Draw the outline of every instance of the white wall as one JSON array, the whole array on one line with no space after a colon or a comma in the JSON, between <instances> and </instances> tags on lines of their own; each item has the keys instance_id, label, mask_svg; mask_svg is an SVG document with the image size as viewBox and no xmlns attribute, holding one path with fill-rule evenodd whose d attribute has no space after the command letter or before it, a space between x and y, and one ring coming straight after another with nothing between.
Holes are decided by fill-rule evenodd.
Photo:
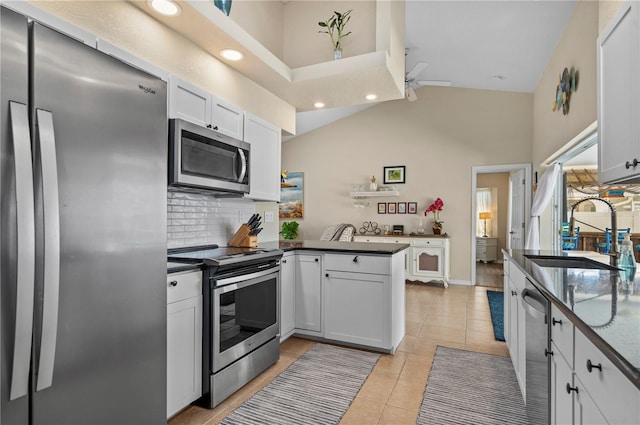
<instances>
[{"instance_id":1,"label":"white wall","mask_svg":"<svg viewBox=\"0 0 640 425\"><path fill-rule=\"evenodd\" d=\"M531 159L533 97L529 94L437 87L424 87L417 90L418 100L414 102L402 100L383 103L283 143L282 168L305 173L305 218L300 221L300 239L318 239L325 225L347 222L360 226L363 221L376 221L381 227L385 224L403 224L407 233L416 230L418 215L377 215L377 202L417 202L420 215L436 197L441 197L445 205L440 217L444 222L444 231L451 235L452 280L470 280L470 240L472 211L471 166L528 163ZM393 186L401 191L401 197L373 199L369 208L353 208L349 193L354 183L365 184L373 174L382 185L383 166L406 165L406 184Z\"/></svg>"}]
</instances>

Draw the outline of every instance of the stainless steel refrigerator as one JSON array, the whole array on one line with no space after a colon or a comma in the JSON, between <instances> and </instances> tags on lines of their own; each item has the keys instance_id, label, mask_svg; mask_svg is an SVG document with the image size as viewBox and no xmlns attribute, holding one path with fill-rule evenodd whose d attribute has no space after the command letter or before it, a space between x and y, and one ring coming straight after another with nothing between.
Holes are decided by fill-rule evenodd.
<instances>
[{"instance_id":1,"label":"stainless steel refrigerator","mask_svg":"<svg viewBox=\"0 0 640 425\"><path fill-rule=\"evenodd\" d=\"M42 25L1 6L0 203L0 309L1 356L0 418L2 424L156 424L166 422L166 215L167 135L166 83Z\"/></svg>"}]
</instances>

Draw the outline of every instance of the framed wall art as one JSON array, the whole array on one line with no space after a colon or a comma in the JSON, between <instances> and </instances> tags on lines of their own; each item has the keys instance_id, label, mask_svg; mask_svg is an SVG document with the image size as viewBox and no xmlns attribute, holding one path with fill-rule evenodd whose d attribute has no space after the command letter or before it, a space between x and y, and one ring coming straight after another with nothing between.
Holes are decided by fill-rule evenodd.
<instances>
[{"instance_id":1,"label":"framed wall art","mask_svg":"<svg viewBox=\"0 0 640 425\"><path fill-rule=\"evenodd\" d=\"M281 201L279 205L279 218L303 218L304 214L304 199L303 195L304 187L304 172L285 172L282 173L280 186L281 194Z\"/></svg>"},{"instance_id":2,"label":"framed wall art","mask_svg":"<svg viewBox=\"0 0 640 425\"><path fill-rule=\"evenodd\" d=\"M402 184L406 182L405 174L406 166L385 166L383 168L384 184Z\"/></svg>"},{"instance_id":3,"label":"framed wall art","mask_svg":"<svg viewBox=\"0 0 640 425\"><path fill-rule=\"evenodd\" d=\"M378 204L378 214L386 214L387 212L386 203L382 202L381 202L379 203Z\"/></svg>"},{"instance_id":4,"label":"framed wall art","mask_svg":"<svg viewBox=\"0 0 640 425\"><path fill-rule=\"evenodd\" d=\"M391 203L387 203L387 213L390 214L396 214L396 203L390 202Z\"/></svg>"},{"instance_id":5,"label":"framed wall art","mask_svg":"<svg viewBox=\"0 0 640 425\"><path fill-rule=\"evenodd\" d=\"M397 205L397 213L400 214L406 214L406 210L407 204L406 202L398 202Z\"/></svg>"},{"instance_id":6,"label":"framed wall art","mask_svg":"<svg viewBox=\"0 0 640 425\"><path fill-rule=\"evenodd\" d=\"M417 202L408 202L408 214L417 214Z\"/></svg>"}]
</instances>

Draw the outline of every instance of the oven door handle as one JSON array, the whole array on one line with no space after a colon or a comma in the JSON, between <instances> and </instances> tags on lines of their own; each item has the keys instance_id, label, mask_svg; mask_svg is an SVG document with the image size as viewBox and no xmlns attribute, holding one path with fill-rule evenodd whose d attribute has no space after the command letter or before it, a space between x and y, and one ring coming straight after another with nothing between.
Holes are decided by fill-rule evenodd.
<instances>
[{"instance_id":1,"label":"oven door handle","mask_svg":"<svg viewBox=\"0 0 640 425\"><path fill-rule=\"evenodd\" d=\"M279 265L276 267L272 267L268 269L252 273L221 279L217 280L214 276L209 279L216 282L217 289L222 289L221 286L225 286L223 293L224 292L241 288L247 285L235 285L232 287L227 287L227 285L236 284L239 282L243 282L257 278L263 277L272 274L277 273L280 269Z\"/></svg>"}]
</instances>

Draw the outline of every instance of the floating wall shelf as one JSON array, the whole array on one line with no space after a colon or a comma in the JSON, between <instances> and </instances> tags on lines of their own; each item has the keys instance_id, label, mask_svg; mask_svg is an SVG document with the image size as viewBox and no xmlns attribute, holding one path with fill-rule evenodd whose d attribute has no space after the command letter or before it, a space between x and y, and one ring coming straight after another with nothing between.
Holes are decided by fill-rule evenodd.
<instances>
[{"instance_id":1,"label":"floating wall shelf","mask_svg":"<svg viewBox=\"0 0 640 425\"><path fill-rule=\"evenodd\" d=\"M363 191L361 192L350 192L350 197L356 199L360 198L383 197L395 197L400 196L400 191Z\"/></svg>"}]
</instances>

